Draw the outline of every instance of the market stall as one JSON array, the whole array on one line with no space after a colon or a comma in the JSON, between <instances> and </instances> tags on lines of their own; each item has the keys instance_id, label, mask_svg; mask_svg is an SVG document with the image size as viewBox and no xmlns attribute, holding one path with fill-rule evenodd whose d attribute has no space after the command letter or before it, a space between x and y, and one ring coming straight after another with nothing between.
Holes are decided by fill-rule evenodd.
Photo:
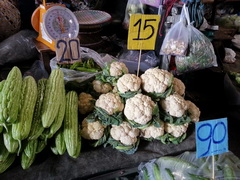
<instances>
[{"instance_id":1,"label":"market stall","mask_svg":"<svg viewBox=\"0 0 240 180\"><path fill-rule=\"evenodd\" d=\"M121 39L114 37L116 41L109 44L102 41L111 41L112 37L101 37L100 33L104 33L114 20L114 15L95 10L84 9L86 4L75 5L75 9L67 4L46 4L44 0L35 12L32 21L34 30L22 30L0 42L0 52L0 67L1 71L0 96L0 179L111 179L123 177L133 174L134 178L143 179L172 176L177 173L178 161L182 162L182 167L188 167L189 172L182 170L175 178L186 177L210 179L212 167L208 157L196 158L197 149L196 128L198 123L213 119L228 117L228 128L223 124L225 135L229 130L229 140L223 139L230 147L225 147L221 155L216 154L216 178L239 176L239 156L236 137L237 129L234 125L238 114L238 104L239 88L237 84L238 75L239 53L237 49L229 50L230 45L222 57L223 44L219 44L219 32L213 37L213 26L204 25L203 4L196 1L185 3L178 1L161 2L157 1L153 4L147 1L129 1L125 4L126 10L121 31L130 32L128 37ZM114 44L119 48L117 53L107 52L101 52L102 46L98 49L85 46L81 42L81 38L87 41L96 36L92 31L97 29L97 44L101 46ZM211 145L217 144L211 130L209 137L203 139L202 144L209 139L208 152ZM77 8L76 14L82 13L86 15L76 18L73 12ZM163 174L155 172L166 166ZM128 40L135 32L139 37ZM144 28L140 30L142 20L146 22ZM227 41L231 40L233 34L228 33ZM155 48L155 41L159 41L161 45ZM202 160L208 162L205 167L200 165L205 165ZM140 38L143 31L146 37ZM87 18L92 19L89 26ZM132 30L140 25L138 31ZM93 20L98 20L95 27ZM98 18L93 15L98 12ZM153 16L148 12L155 12ZM150 27L151 31L144 31ZM162 159L168 163L164 165ZM133 21L130 17L136 17ZM214 133L217 125L213 129Z\"/></svg>"}]
</instances>

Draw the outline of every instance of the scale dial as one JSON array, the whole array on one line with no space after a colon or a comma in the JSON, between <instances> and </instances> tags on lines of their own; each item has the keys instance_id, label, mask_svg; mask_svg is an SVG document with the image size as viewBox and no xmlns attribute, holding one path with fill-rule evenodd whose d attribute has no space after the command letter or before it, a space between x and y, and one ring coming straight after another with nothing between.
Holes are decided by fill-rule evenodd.
<instances>
[{"instance_id":1,"label":"scale dial","mask_svg":"<svg viewBox=\"0 0 240 180\"><path fill-rule=\"evenodd\" d=\"M47 10L43 17L43 28L47 35L53 40L59 39L62 38L75 38L78 36L79 30L79 24L76 17L73 12L68 9L68 8L60 6L53 6Z\"/></svg>"}]
</instances>

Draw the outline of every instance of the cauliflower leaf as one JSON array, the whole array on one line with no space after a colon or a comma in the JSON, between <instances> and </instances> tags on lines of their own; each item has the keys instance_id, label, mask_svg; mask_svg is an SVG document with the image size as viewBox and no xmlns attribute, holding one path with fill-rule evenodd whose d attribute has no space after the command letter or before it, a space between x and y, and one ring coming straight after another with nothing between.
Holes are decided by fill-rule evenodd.
<instances>
[{"instance_id":1,"label":"cauliflower leaf","mask_svg":"<svg viewBox=\"0 0 240 180\"><path fill-rule=\"evenodd\" d=\"M155 138L159 140L164 144L179 144L186 138L187 134L185 132L182 136L178 137L175 137L169 133L168 133L164 134L164 135L157 138Z\"/></svg>"},{"instance_id":2,"label":"cauliflower leaf","mask_svg":"<svg viewBox=\"0 0 240 180\"><path fill-rule=\"evenodd\" d=\"M105 148L107 145L111 145L112 147L112 148L116 149L121 152L128 154L134 154L137 150L140 142L140 138L138 138L137 142L133 145L125 145L120 142L116 140L111 137L110 136L108 140L104 145Z\"/></svg>"},{"instance_id":3,"label":"cauliflower leaf","mask_svg":"<svg viewBox=\"0 0 240 180\"><path fill-rule=\"evenodd\" d=\"M94 111L95 117L96 117L100 120L103 125L118 125L122 123L123 121L123 112L117 112L111 115L109 115L107 111L99 107L96 107L96 105Z\"/></svg>"}]
</instances>

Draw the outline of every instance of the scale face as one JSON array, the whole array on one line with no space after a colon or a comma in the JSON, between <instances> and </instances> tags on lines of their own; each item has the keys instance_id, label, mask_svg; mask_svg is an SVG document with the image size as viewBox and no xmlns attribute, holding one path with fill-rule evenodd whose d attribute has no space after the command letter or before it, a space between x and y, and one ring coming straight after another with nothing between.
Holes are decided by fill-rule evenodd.
<instances>
[{"instance_id":1,"label":"scale face","mask_svg":"<svg viewBox=\"0 0 240 180\"><path fill-rule=\"evenodd\" d=\"M43 28L46 33L53 41L60 38L75 38L78 36L79 30L79 24L76 17L73 12L68 9L68 8L60 6L52 6L54 7L50 7L46 12L43 17Z\"/></svg>"}]
</instances>

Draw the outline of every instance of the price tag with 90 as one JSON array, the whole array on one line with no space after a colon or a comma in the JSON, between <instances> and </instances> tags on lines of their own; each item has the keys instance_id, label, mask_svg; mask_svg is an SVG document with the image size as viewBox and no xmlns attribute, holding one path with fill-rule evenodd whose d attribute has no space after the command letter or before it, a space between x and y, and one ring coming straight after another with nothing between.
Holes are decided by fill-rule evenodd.
<instances>
[{"instance_id":1,"label":"price tag with 90","mask_svg":"<svg viewBox=\"0 0 240 180\"><path fill-rule=\"evenodd\" d=\"M133 50L154 50L155 46L157 32L160 19L160 15L150 15L136 14L132 14L130 17L129 29L128 36L128 49Z\"/></svg>"},{"instance_id":2,"label":"price tag with 90","mask_svg":"<svg viewBox=\"0 0 240 180\"><path fill-rule=\"evenodd\" d=\"M204 121L196 123L196 142L197 150L196 152L197 158L210 156L211 155L215 155L220 154L226 152L228 152L228 133L227 122L227 118L221 118L219 119Z\"/></svg>"}]
</instances>

